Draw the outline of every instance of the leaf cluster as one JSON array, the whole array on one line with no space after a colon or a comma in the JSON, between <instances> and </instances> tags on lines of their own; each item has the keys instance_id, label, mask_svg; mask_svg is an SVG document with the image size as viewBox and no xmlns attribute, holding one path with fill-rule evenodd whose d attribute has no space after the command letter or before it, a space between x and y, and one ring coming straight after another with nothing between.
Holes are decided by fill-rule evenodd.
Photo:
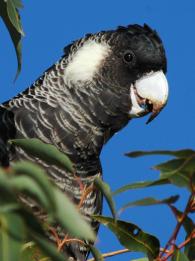
<instances>
[{"instance_id":1,"label":"leaf cluster","mask_svg":"<svg viewBox=\"0 0 195 261\"><path fill-rule=\"evenodd\" d=\"M56 223L60 225L71 237L94 242L95 236L91 228L65 194L60 191L57 187L48 180L47 175L44 170L37 165L27 161L15 162L9 169L0 168L0 250L0 260L4 261L13 260L38 260L32 257L38 255L39 259L45 256L49 256L51 260L61 261L66 259L48 239L48 229ZM73 171L72 165L67 156L63 154L51 145L45 144L35 139L25 140L20 139L11 141L15 145L19 146L40 159L44 160L48 163L63 167L69 171ZM36 202L40 208L47 216L46 220L41 220L33 214L35 212L19 199L21 195Z\"/></svg>"}]
</instances>

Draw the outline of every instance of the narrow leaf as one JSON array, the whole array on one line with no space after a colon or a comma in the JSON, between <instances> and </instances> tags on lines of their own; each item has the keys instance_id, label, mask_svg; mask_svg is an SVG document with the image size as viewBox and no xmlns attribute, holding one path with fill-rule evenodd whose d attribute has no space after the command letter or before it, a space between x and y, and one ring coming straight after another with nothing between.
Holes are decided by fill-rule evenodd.
<instances>
[{"instance_id":1,"label":"narrow leaf","mask_svg":"<svg viewBox=\"0 0 195 261\"><path fill-rule=\"evenodd\" d=\"M120 213L130 207L137 206L148 206L160 204L172 204L176 202L179 198L179 195L174 195L176 196L171 196L171 197L160 200L150 197L149 197L139 200L128 203L122 207L119 211Z\"/></svg>"},{"instance_id":2,"label":"narrow leaf","mask_svg":"<svg viewBox=\"0 0 195 261\"><path fill-rule=\"evenodd\" d=\"M65 169L73 173L73 166L70 160L66 155L61 152L54 146L53 145L44 143L38 139L34 138L30 139L19 139L11 140L11 142L15 145L20 147L31 156L36 157L50 164L52 164Z\"/></svg>"},{"instance_id":3,"label":"narrow leaf","mask_svg":"<svg viewBox=\"0 0 195 261\"><path fill-rule=\"evenodd\" d=\"M169 179L170 182L175 185L179 187L185 187L189 190L192 191L191 181L192 179L193 172L195 168L195 159L194 157L195 156L184 159L176 159L168 161L164 163L158 165L153 168L157 169L161 171L160 177L164 179L165 178Z\"/></svg>"},{"instance_id":4,"label":"narrow leaf","mask_svg":"<svg viewBox=\"0 0 195 261\"><path fill-rule=\"evenodd\" d=\"M64 255L63 255L57 251L56 247L51 243L47 240L32 232L31 235L32 238L45 254L49 256L54 261L68 261L68 258Z\"/></svg>"},{"instance_id":5,"label":"narrow leaf","mask_svg":"<svg viewBox=\"0 0 195 261\"><path fill-rule=\"evenodd\" d=\"M95 241L95 235L92 229L89 224L85 221L83 216L81 216L81 215L65 194L64 194L59 190L54 188L54 197L56 204L56 210L55 215L57 219L60 223L66 230L68 232L73 236L87 240Z\"/></svg>"},{"instance_id":6,"label":"narrow leaf","mask_svg":"<svg viewBox=\"0 0 195 261\"><path fill-rule=\"evenodd\" d=\"M18 9L23 8L23 4L22 4L21 0L12 0L15 7L16 8Z\"/></svg>"},{"instance_id":7,"label":"narrow leaf","mask_svg":"<svg viewBox=\"0 0 195 261\"><path fill-rule=\"evenodd\" d=\"M21 70L22 53L21 52L21 39L22 35L20 31L19 33L18 31L10 20L10 19L8 15L7 8L7 2L3 1L1 1L0 15L2 18L6 26L8 31L9 31L10 36L14 45L15 50L17 57L18 66L15 79L16 80ZM9 0L9 4L11 1L12 0Z\"/></svg>"},{"instance_id":8,"label":"narrow leaf","mask_svg":"<svg viewBox=\"0 0 195 261\"><path fill-rule=\"evenodd\" d=\"M185 254L189 259L191 261L195 260L195 238L194 238L192 239L191 239L189 243L185 246L184 254L185 252Z\"/></svg>"},{"instance_id":9,"label":"narrow leaf","mask_svg":"<svg viewBox=\"0 0 195 261\"><path fill-rule=\"evenodd\" d=\"M16 196L13 192L9 182L9 180L6 173L0 168L0 194L1 192L0 203L2 207L6 201L6 204L11 203L16 203L17 201Z\"/></svg>"},{"instance_id":10,"label":"narrow leaf","mask_svg":"<svg viewBox=\"0 0 195 261\"><path fill-rule=\"evenodd\" d=\"M116 216L115 203L112 198L112 194L110 188L110 187L107 183L103 182L101 178L99 177L97 177L94 181L95 186L101 191L105 198L109 206L114 219L116 219Z\"/></svg>"},{"instance_id":11,"label":"narrow leaf","mask_svg":"<svg viewBox=\"0 0 195 261\"><path fill-rule=\"evenodd\" d=\"M0 255L0 260L2 261L6 261L10 260L19 261L20 259L20 253L22 245L24 241L25 236L25 232L24 225L22 220L18 215L14 214L10 214L6 214L0 215L0 225L1 223L0 232L0 250L1 248Z\"/></svg>"},{"instance_id":12,"label":"narrow leaf","mask_svg":"<svg viewBox=\"0 0 195 261\"><path fill-rule=\"evenodd\" d=\"M128 190L135 189L144 188L148 187L161 185L170 184L170 181L167 179L160 179L158 180L150 181L146 181L134 183L126 185L120 188L113 192L113 195L117 195Z\"/></svg>"},{"instance_id":13,"label":"narrow leaf","mask_svg":"<svg viewBox=\"0 0 195 261\"><path fill-rule=\"evenodd\" d=\"M41 258L45 257L41 251L40 248L38 248L36 244L34 243L36 242L31 241L26 243L22 246L21 255L21 261L36 261L36 260L40 261Z\"/></svg>"},{"instance_id":14,"label":"narrow leaf","mask_svg":"<svg viewBox=\"0 0 195 261\"><path fill-rule=\"evenodd\" d=\"M40 205L48 212L52 212L53 208L51 206L49 201L48 200L47 196L41 189L37 183L31 178L30 178L23 175L21 176L15 177L11 179L10 178L10 183L13 189L17 191L19 195L21 193L28 196L32 197L32 198L37 200Z\"/></svg>"},{"instance_id":15,"label":"narrow leaf","mask_svg":"<svg viewBox=\"0 0 195 261\"><path fill-rule=\"evenodd\" d=\"M136 151L130 152L125 154L126 156L134 158L137 157L151 155L167 155L174 156L178 158L185 158L193 155L194 153L195 155L195 151L194 150L186 149L184 150L173 151L167 150L162 150L146 151Z\"/></svg>"},{"instance_id":16,"label":"narrow leaf","mask_svg":"<svg viewBox=\"0 0 195 261\"><path fill-rule=\"evenodd\" d=\"M7 0L7 10L8 16L12 24L19 33L24 36L24 33L22 29L20 18L17 8L14 5L14 4L13 0ZM17 4L18 6L18 3Z\"/></svg>"},{"instance_id":17,"label":"narrow leaf","mask_svg":"<svg viewBox=\"0 0 195 261\"><path fill-rule=\"evenodd\" d=\"M174 251L174 253L171 260L174 261L190 261L185 254L177 249Z\"/></svg>"},{"instance_id":18,"label":"narrow leaf","mask_svg":"<svg viewBox=\"0 0 195 261\"><path fill-rule=\"evenodd\" d=\"M159 253L160 245L159 240L155 237L142 231L139 227L134 224L126 222L119 220L117 222L113 219L108 217L98 216L93 216L93 218L108 227L116 236L122 245L132 251L142 252L148 255L149 258L153 258L153 259L157 257Z\"/></svg>"},{"instance_id":19,"label":"narrow leaf","mask_svg":"<svg viewBox=\"0 0 195 261\"><path fill-rule=\"evenodd\" d=\"M0 207L0 214L4 213L15 212L15 211L20 209L20 205L17 203L8 203L6 204L5 204L1 206Z\"/></svg>"},{"instance_id":20,"label":"narrow leaf","mask_svg":"<svg viewBox=\"0 0 195 261\"><path fill-rule=\"evenodd\" d=\"M23 219L23 220L27 229L28 232L32 230L32 231L36 231L36 233L43 237L47 238L46 234L40 222L41 221L37 219L29 209L25 208L22 208L15 212L24 218Z\"/></svg>"},{"instance_id":21,"label":"narrow leaf","mask_svg":"<svg viewBox=\"0 0 195 261\"><path fill-rule=\"evenodd\" d=\"M98 249L91 245L89 245L89 246L91 253L93 256L95 260L96 261L104 261L104 259L101 253L100 253Z\"/></svg>"},{"instance_id":22,"label":"narrow leaf","mask_svg":"<svg viewBox=\"0 0 195 261\"><path fill-rule=\"evenodd\" d=\"M192 219L188 216L187 215L182 223L182 224L186 232L186 240L189 237L195 228L195 225ZM191 260L195 260L195 250L194 252L195 246L195 238L194 238L190 240L190 241L185 247L184 251L186 255L189 259L191 261ZM171 208L173 211L179 223L181 221L181 217L182 219L184 213L176 208L177 207L172 206Z\"/></svg>"},{"instance_id":23,"label":"narrow leaf","mask_svg":"<svg viewBox=\"0 0 195 261\"><path fill-rule=\"evenodd\" d=\"M22 162L18 162L13 165L12 168L15 174L19 175L24 174L29 177L34 179L34 180L40 187L42 191L46 196L52 210L55 211L55 203L53 191L51 182L49 180L45 171L37 165L27 161L20 161Z\"/></svg>"}]
</instances>

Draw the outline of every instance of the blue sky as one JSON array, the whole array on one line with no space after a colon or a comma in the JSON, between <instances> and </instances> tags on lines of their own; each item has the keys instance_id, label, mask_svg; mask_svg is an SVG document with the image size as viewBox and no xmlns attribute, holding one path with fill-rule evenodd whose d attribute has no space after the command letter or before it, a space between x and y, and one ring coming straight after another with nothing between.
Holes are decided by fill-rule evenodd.
<instances>
[{"instance_id":1,"label":"blue sky","mask_svg":"<svg viewBox=\"0 0 195 261\"><path fill-rule=\"evenodd\" d=\"M157 178L158 172L151 170L152 166L163 161L167 157L148 157L136 159L130 159L122 155L126 152L134 150L171 149L195 148L195 125L194 121L195 115L195 57L195 1L191 0L182 1L170 0L159 1L153 0L126 0L116 1L112 0L78 1L48 1L44 0L38 1L29 0L24 2L24 9L21 14L26 36L23 41L23 69L18 79L13 85L16 69L16 60L14 50L6 30L0 20L1 33L0 52L0 102L10 98L27 87L61 56L63 47L86 33L93 33L101 30L112 29L119 25L125 25L133 23L143 24L147 23L158 31L164 43L168 61L168 72L167 76L170 88L170 96L167 106L155 120L149 125L145 124L146 118L134 120L123 130L112 138L110 142L104 148L101 156L105 181L109 183L113 190L125 184L137 181ZM165 206L157 206L144 208L132 208L123 213L121 218L137 224L143 229L159 237L163 246L170 235L175 223L173 216ZM142 190L137 190L124 193L116 198L117 208L130 201L150 196L162 198L179 193L178 189L172 186L168 186ZM122 248L112 234L105 228L100 229L98 247L104 252L115 250ZM114 257L109 260L129 260L138 255L130 254ZM181 202L176 205L182 209L188 196L187 192L182 189ZM110 214L105 203L104 208L104 215Z\"/></svg>"}]
</instances>

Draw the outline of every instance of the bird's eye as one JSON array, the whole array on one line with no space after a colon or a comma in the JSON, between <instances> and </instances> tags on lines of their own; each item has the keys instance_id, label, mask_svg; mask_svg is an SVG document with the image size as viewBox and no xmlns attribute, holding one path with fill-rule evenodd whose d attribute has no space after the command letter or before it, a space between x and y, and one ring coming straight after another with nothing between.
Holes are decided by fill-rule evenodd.
<instances>
[{"instance_id":1,"label":"bird's eye","mask_svg":"<svg viewBox=\"0 0 195 261\"><path fill-rule=\"evenodd\" d=\"M135 61L135 57L134 53L130 51L126 51L124 54L123 58L125 62L125 63L130 64L134 63Z\"/></svg>"}]
</instances>

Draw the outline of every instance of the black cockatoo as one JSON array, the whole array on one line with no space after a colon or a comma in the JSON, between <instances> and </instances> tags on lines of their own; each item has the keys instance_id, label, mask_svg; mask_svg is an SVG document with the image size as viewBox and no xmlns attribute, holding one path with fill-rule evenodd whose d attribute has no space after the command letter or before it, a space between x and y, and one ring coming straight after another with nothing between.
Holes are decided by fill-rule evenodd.
<instances>
[{"instance_id":1,"label":"black cockatoo","mask_svg":"<svg viewBox=\"0 0 195 261\"><path fill-rule=\"evenodd\" d=\"M119 26L116 30L102 31L95 34L89 34L67 46L61 59L50 68L31 86L17 96L1 105L0 110L0 160L2 166L7 166L12 162L23 159L36 161L19 148L10 151L8 140L14 138L40 138L43 142L52 144L71 158L76 170L76 175L85 186L93 184L94 178L102 175L101 165L99 157L103 146L113 135L121 129L132 119L151 113L148 122L158 115L167 102L168 94L168 85L165 75L167 68L165 52L162 42L156 31L152 30L148 25L130 25L126 27ZM78 205L82 193L79 184L73 175L54 166L49 166L43 162L37 162L45 168L52 181ZM89 193L82 206L81 211L87 218L92 214L100 214L102 207L102 198L98 190L94 190ZM81 261L86 259L86 252L81 245L71 243L67 245L65 251L70 260ZM99 224L92 223L96 231Z\"/></svg>"}]
</instances>

